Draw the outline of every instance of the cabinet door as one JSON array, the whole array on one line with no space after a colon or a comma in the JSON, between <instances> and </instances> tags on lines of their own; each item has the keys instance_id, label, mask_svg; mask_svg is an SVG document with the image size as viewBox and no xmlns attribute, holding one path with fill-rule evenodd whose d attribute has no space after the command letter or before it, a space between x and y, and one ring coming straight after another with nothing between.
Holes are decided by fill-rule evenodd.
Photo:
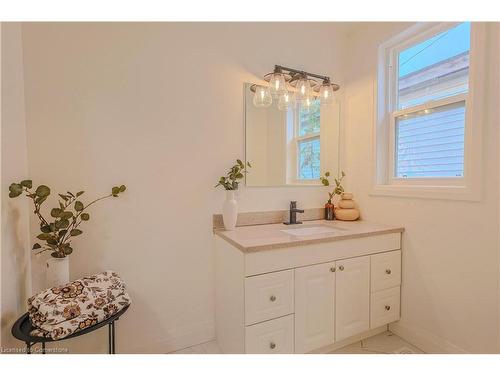
<instances>
[{"instance_id":1,"label":"cabinet door","mask_svg":"<svg viewBox=\"0 0 500 375\"><path fill-rule=\"evenodd\" d=\"M317 348L334 343L334 321L335 265L333 262L295 269L295 353L305 353Z\"/></svg>"},{"instance_id":2,"label":"cabinet door","mask_svg":"<svg viewBox=\"0 0 500 375\"><path fill-rule=\"evenodd\" d=\"M369 310L370 300L370 256L361 257L337 261L336 284L336 342L363 332L369 330L369 322L370 314Z\"/></svg>"}]
</instances>

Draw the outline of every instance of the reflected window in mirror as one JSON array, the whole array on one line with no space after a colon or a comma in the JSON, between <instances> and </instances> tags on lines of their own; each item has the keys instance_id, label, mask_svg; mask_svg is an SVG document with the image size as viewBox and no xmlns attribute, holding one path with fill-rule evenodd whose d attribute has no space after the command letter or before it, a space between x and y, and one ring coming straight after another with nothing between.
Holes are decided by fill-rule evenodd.
<instances>
[{"instance_id":1,"label":"reflected window in mirror","mask_svg":"<svg viewBox=\"0 0 500 375\"><path fill-rule=\"evenodd\" d=\"M320 105L320 100L313 99L308 108L300 103L285 110L279 110L276 105L263 108L253 106L253 93L250 89L251 84L245 84L245 136L246 160L252 162L252 168L246 176L246 186L294 186L301 185L320 186L319 176L326 171L330 171L335 176L339 171L339 145L340 111L339 102L335 100L330 106Z\"/></svg>"},{"instance_id":2,"label":"reflected window in mirror","mask_svg":"<svg viewBox=\"0 0 500 375\"><path fill-rule=\"evenodd\" d=\"M296 135L295 139L297 156L296 155L297 165L297 180L318 180L321 172L321 144L320 140L321 134L321 108L319 99L313 99L309 106L299 104L296 108L297 113L294 117L296 121L295 131Z\"/></svg>"}]
</instances>

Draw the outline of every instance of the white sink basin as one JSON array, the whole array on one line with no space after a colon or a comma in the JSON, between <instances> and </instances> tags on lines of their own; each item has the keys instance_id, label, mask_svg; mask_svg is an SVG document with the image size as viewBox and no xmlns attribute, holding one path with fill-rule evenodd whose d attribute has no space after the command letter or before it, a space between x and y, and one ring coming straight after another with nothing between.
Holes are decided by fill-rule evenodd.
<instances>
[{"instance_id":1,"label":"white sink basin","mask_svg":"<svg viewBox=\"0 0 500 375\"><path fill-rule=\"evenodd\" d=\"M283 232L291 235L298 236L307 236L323 234L334 233L338 231L339 229L326 226L315 226L313 227L305 227L290 229L280 230Z\"/></svg>"}]
</instances>

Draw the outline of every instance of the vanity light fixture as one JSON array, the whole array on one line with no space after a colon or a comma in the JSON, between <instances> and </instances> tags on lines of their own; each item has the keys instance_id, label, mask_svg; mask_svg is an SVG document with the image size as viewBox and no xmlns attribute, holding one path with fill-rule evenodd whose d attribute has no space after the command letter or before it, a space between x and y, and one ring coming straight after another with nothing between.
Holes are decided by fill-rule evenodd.
<instances>
[{"instance_id":1,"label":"vanity light fixture","mask_svg":"<svg viewBox=\"0 0 500 375\"><path fill-rule=\"evenodd\" d=\"M330 105L333 101L333 93L340 89L339 85L331 82L330 77L320 75L278 65L275 65L273 72L265 75L263 79L270 83L266 85L253 84L250 89L254 94L253 102L256 107L269 107L272 103L274 98L277 102L278 109L285 111L292 107L298 102L305 107L309 107L314 97L319 97L320 101L322 105ZM321 85L314 78L322 80Z\"/></svg>"}]
</instances>

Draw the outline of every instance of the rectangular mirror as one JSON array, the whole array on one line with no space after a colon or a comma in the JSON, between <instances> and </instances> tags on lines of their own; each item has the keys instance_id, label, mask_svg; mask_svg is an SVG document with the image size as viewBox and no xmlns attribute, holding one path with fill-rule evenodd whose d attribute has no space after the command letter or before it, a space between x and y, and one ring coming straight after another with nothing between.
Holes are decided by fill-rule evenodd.
<instances>
[{"instance_id":1,"label":"rectangular mirror","mask_svg":"<svg viewBox=\"0 0 500 375\"><path fill-rule=\"evenodd\" d=\"M253 103L254 94L250 89L251 83L244 83L245 111L245 134L246 160L251 163L252 167L246 177L246 186L287 186L320 185L319 177L327 171L336 177L339 173L339 158L340 106L338 100L327 106L320 105L319 99L314 99L308 110L299 104L285 111L279 110L274 99L272 105L266 108L256 107Z\"/></svg>"}]
</instances>

